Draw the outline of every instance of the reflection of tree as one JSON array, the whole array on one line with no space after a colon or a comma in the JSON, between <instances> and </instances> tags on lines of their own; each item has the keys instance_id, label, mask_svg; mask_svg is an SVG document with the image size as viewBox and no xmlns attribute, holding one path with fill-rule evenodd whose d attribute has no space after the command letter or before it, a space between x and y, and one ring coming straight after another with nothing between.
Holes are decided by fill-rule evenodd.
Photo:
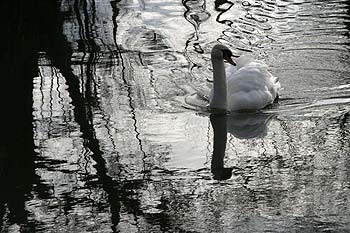
<instances>
[{"instance_id":1,"label":"reflection of tree","mask_svg":"<svg viewBox=\"0 0 350 233\"><path fill-rule=\"evenodd\" d=\"M47 54L52 66L57 68L67 84L67 90L74 108L74 119L78 124L84 140L83 145L87 151L91 152L90 156L94 161L98 179L84 180L88 188L94 189L102 187L107 195L107 199L111 214L112 229L116 232L120 219L121 205L123 205L126 211L136 217L142 215L151 223L157 224L160 222L154 222L152 215L144 215L140 208L140 202L134 193L143 185L143 180L122 181L119 177L115 179L108 175L108 171L101 147L95 131L94 113L96 110L101 111L97 92L98 86L95 75L96 64L99 58L101 50L94 39L99 35L94 35L95 31L93 30L95 19L94 1L88 3L93 9L88 9L87 0L80 1L76 0L73 7L79 26L79 33L80 37L78 50L84 54L81 60L75 63L81 66L82 73L80 78L72 72L71 59L73 51L62 31L63 22L57 5L52 2L41 1L34 9L23 7L29 18L34 17L29 26L35 28L29 35L35 37L38 41L27 40L24 47L30 48L25 54L26 60L20 61L29 68L23 71L27 77L24 81L19 75L17 81L9 82L9 86L13 86L16 82L23 84L23 88L28 94L29 101L22 105L26 109L27 119L18 112L25 112L16 105L24 103L22 99L12 102L7 106L17 110L16 115L21 116L13 119L1 118L1 120L10 120L14 124L19 122L26 126L18 129L23 131L19 137L28 134L23 143L29 143L28 151L33 152L32 117L32 78L37 76L37 55L39 51ZM38 224L31 220L24 206L34 183L36 195L45 200L52 198L48 191L49 187L42 185L34 173L34 169L39 167L49 170L55 170L54 164L61 162L42 158L35 158L36 166L33 157L28 157L28 162L23 163L23 174L17 180L27 186L21 185L23 191L14 190L4 185L4 189L8 190L9 197L13 193L19 194L10 199L1 192L0 214L5 216L5 205L17 218L11 218L11 223L26 224L25 228L30 228L29 232L34 232ZM140 149L145 158L146 154L143 150L139 132L137 125L136 112L132 97L132 87L128 80L130 71L127 63L119 46L116 44L119 64L122 68L122 81L127 88L127 94L135 134ZM64 210L66 215L80 203L88 201L87 197L77 197L72 192L60 195L64 200ZM116 1L112 2L114 14L114 30L116 34L117 26L115 19L119 11ZM10 168L11 174L1 173L1 179L5 180L9 177L15 177L17 168ZM161 224L165 229L168 224L164 216L160 213L156 219L162 219ZM24 161L22 157L18 157L15 162ZM109 117L104 114L107 127ZM2 144L6 145L7 141L13 144L12 140L7 140ZM18 41L13 41L14 48ZM11 127L6 132L11 133ZM15 54L16 58L20 58L18 54ZM19 2L19 6L25 3ZM39 11L45 8L45 12ZM14 8L19 7L14 4ZM9 185L14 186L11 182Z\"/></svg>"},{"instance_id":2,"label":"reflection of tree","mask_svg":"<svg viewBox=\"0 0 350 233\"><path fill-rule=\"evenodd\" d=\"M72 104L74 107L74 114L76 122L80 125L80 129L82 133L82 138L84 138L84 146L92 152L91 156L96 163L95 167L97 172L98 177L97 186L101 186L106 193L111 212L112 224L112 230L116 232L120 219L121 200L130 212L139 212L139 205L138 201L129 198L130 194L130 189L136 189L141 183L137 181L131 184L132 188L128 187L131 183L127 182L121 182L117 180L113 180L108 174L106 163L101 150L99 142L95 135L94 126L93 107L98 107L99 103L96 92L97 87L95 82L94 71L100 49L93 39L91 27L94 26L90 21L90 16L87 9L87 2L82 0L84 19L83 23L78 6L79 1L75 1L75 11L80 27L80 34L81 38L80 43L80 48L88 57L86 65L86 71L85 76L87 80L82 80L80 84L78 79L72 72L69 61L63 62L53 62L54 66L58 67L65 78L68 86L68 91L72 99ZM69 59L71 56L70 49L66 40L62 37L60 48L65 47L68 52L65 58ZM84 93L80 93L80 87L85 81ZM49 55L52 60L55 56L58 50ZM85 56L80 64L84 64ZM93 8L91 12L96 12ZM88 182L92 186L94 183Z\"/></svg>"},{"instance_id":3,"label":"reflection of tree","mask_svg":"<svg viewBox=\"0 0 350 233\"><path fill-rule=\"evenodd\" d=\"M32 87L33 77L37 76L37 63L38 53L42 41L47 41L44 37L49 34L47 26L49 21L54 18L50 6L56 5L51 1L27 1L15 0L8 2L4 1L0 3L1 14L0 18L3 38L1 45L2 56L0 61L2 74L2 89L0 92L0 97L2 101L0 119L2 124L0 138L0 183L1 187L0 200L1 218L3 223L5 221L4 217L6 206L8 210L8 219L11 223L17 223L21 228L21 232L34 232L38 222L30 221L28 212L25 207L25 202L31 198L31 190L36 191L40 197L48 197L48 187L41 183L34 171L35 167L34 162L35 156L32 129ZM40 8L47 9L45 12L39 10Z\"/></svg>"},{"instance_id":4,"label":"reflection of tree","mask_svg":"<svg viewBox=\"0 0 350 233\"><path fill-rule=\"evenodd\" d=\"M216 10L221 13L219 13L216 19L216 21L222 24L225 24L231 26L232 24L232 22L228 20L221 20L220 17L225 13L229 11L234 4L230 1L224 0L216 0L215 3L215 10ZM222 6L225 4L228 4L229 6L229 7L222 9L219 7Z\"/></svg>"},{"instance_id":5,"label":"reflection of tree","mask_svg":"<svg viewBox=\"0 0 350 233\"><path fill-rule=\"evenodd\" d=\"M346 25L348 32L347 30L347 35L350 39L350 24L349 20L344 20L344 22ZM350 1L347 1L345 2L347 6L347 14L349 18L350 15Z\"/></svg>"},{"instance_id":6,"label":"reflection of tree","mask_svg":"<svg viewBox=\"0 0 350 233\"><path fill-rule=\"evenodd\" d=\"M194 31L187 40L186 42L185 49L185 55L188 60L190 64L190 70L191 72L193 68L200 66L191 60L189 48L192 46L196 53L203 54L204 52L199 42L199 30L200 24L207 20L210 16L206 8L206 1L200 1L182 0L182 4L185 8L184 17L192 26L193 24Z\"/></svg>"},{"instance_id":7,"label":"reflection of tree","mask_svg":"<svg viewBox=\"0 0 350 233\"><path fill-rule=\"evenodd\" d=\"M63 21L59 14L58 5L53 1L25 1L17 0L7 4L1 3L2 14L1 19L6 42L2 44L3 55L0 62L3 67L3 78L2 82L3 90L0 95L3 102L0 119L4 124L0 138L0 156L1 162L0 179L2 190L0 197L0 212L2 219L6 211L5 205L9 210L9 220L11 224L17 223L30 232L34 232L37 224L28 217L29 212L24 208L33 188L39 197L45 199L49 198L48 187L42 184L34 172L35 167L45 168L50 166L53 161L40 158L40 163L34 166L34 148L32 130L32 87L33 77L37 76L38 70L37 62L39 51L44 51L52 62L52 66L57 67L65 79L74 109L75 121L79 124L85 147L92 152L91 156L96 162L95 166L98 177L98 183L107 193L112 215L112 221L114 230L119 223L120 201L125 200L125 206L130 208L132 212L138 212L138 202L128 198L130 193L127 188L130 184L113 180L107 173L106 162L104 158L94 131L92 107L97 105L96 96L92 89L95 85L93 73L98 47L91 36L89 16L86 1L82 1L84 16L84 25L77 10L76 12L80 26L85 28L79 28L83 39L80 47L84 52L89 53L84 90L84 94L79 91L84 80L80 80L72 72L70 59L73 51L62 32ZM72 201L76 198L68 194L64 195L67 211L79 201ZM133 182L132 188L137 188L140 182ZM75 1L76 8L79 1Z\"/></svg>"}]
</instances>

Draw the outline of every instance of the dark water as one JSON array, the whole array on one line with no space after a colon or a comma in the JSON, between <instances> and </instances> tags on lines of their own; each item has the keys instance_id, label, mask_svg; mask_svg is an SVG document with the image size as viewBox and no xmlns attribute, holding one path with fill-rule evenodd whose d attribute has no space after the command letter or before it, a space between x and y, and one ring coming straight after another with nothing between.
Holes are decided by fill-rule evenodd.
<instances>
[{"instance_id":1,"label":"dark water","mask_svg":"<svg viewBox=\"0 0 350 233\"><path fill-rule=\"evenodd\" d=\"M350 115L350 1L304 0L228 1L160 1L117 1L97 0L25 1L15 0L10 3L0 3L3 39L1 63L3 76L1 97L3 101L0 119L3 124L0 147L0 178L1 186L0 203L1 231L9 232L350 232L350 147L349 143ZM218 41L228 45L236 55L251 54L267 63L272 73L279 77L283 88L279 103L262 113L224 116L211 115L203 110L206 104L200 96L208 94L211 84L206 80L211 79L210 48Z\"/></svg>"}]
</instances>

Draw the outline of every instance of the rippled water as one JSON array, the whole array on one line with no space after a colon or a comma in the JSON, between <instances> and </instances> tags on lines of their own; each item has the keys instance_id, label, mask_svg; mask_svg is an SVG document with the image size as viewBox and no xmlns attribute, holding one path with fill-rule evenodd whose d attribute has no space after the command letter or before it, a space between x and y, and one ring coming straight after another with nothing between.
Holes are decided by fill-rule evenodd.
<instances>
[{"instance_id":1,"label":"rippled water","mask_svg":"<svg viewBox=\"0 0 350 233\"><path fill-rule=\"evenodd\" d=\"M36 155L33 160L33 178L4 186L5 194L1 195L1 227L4 232L338 232L350 232L350 161L349 157L350 49L350 2L346 0L328 1L324 0L206 1L170 1L153 0L147 1L63 0L57 5L48 5L41 18L43 25L52 28L39 34L43 44L38 49L37 75L33 78L33 136ZM272 73L279 77L283 88L279 103L259 114L234 114L227 116L210 115L206 110L205 96L209 93L211 76L210 49L217 41L228 45L236 55L251 54L267 63ZM7 152L0 147L1 160L7 161ZM59 20L52 16L52 11L62 16Z\"/></svg>"}]
</instances>

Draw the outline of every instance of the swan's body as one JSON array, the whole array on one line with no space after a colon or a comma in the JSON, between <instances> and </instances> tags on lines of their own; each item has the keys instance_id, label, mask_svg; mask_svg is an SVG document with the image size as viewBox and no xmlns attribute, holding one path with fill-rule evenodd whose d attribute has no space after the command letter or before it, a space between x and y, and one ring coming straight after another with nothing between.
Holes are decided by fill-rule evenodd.
<instances>
[{"instance_id":1,"label":"swan's body","mask_svg":"<svg viewBox=\"0 0 350 233\"><path fill-rule=\"evenodd\" d=\"M214 109L230 111L240 111L242 110L253 111L261 109L273 103L278 96L278 92L280 88L280 84L277 78L267 71L267 67L263 62L257 61L248 56L243 56L239 58L234 62L226 57L228 56L232 56L231 52L224 46L219 44L213 47L211 55L213 67L213 87L210 96L210 108ZM236 66L230 65L225 69L224 59L228 60L231 64L236 63Z\"/></svg>"}]
</instances>

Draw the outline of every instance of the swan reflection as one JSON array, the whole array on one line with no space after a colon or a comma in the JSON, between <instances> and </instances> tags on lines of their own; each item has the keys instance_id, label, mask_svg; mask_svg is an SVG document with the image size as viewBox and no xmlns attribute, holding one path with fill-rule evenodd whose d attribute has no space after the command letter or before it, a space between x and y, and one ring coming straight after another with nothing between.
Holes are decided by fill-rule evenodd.
<instances>
[{"instance_id":1,"label":"swan reflection","mask_svg":"<svg viewBox=\"0 0 350 233\"><path fill-rule=\"evenodd\" d=\"M214 132L213 155L211 163L211 170L213 174L213 178L216 180L225 180L231 178L233 168L224 168L224 161L227 139L227 134L228 132L237 138L242 139L260 138L267 135L267 128L268 122L272 119L273 115L260 113L237 113L229 115L223 114L210 114L210 120Z\"/></svg>"}]
</instances>

